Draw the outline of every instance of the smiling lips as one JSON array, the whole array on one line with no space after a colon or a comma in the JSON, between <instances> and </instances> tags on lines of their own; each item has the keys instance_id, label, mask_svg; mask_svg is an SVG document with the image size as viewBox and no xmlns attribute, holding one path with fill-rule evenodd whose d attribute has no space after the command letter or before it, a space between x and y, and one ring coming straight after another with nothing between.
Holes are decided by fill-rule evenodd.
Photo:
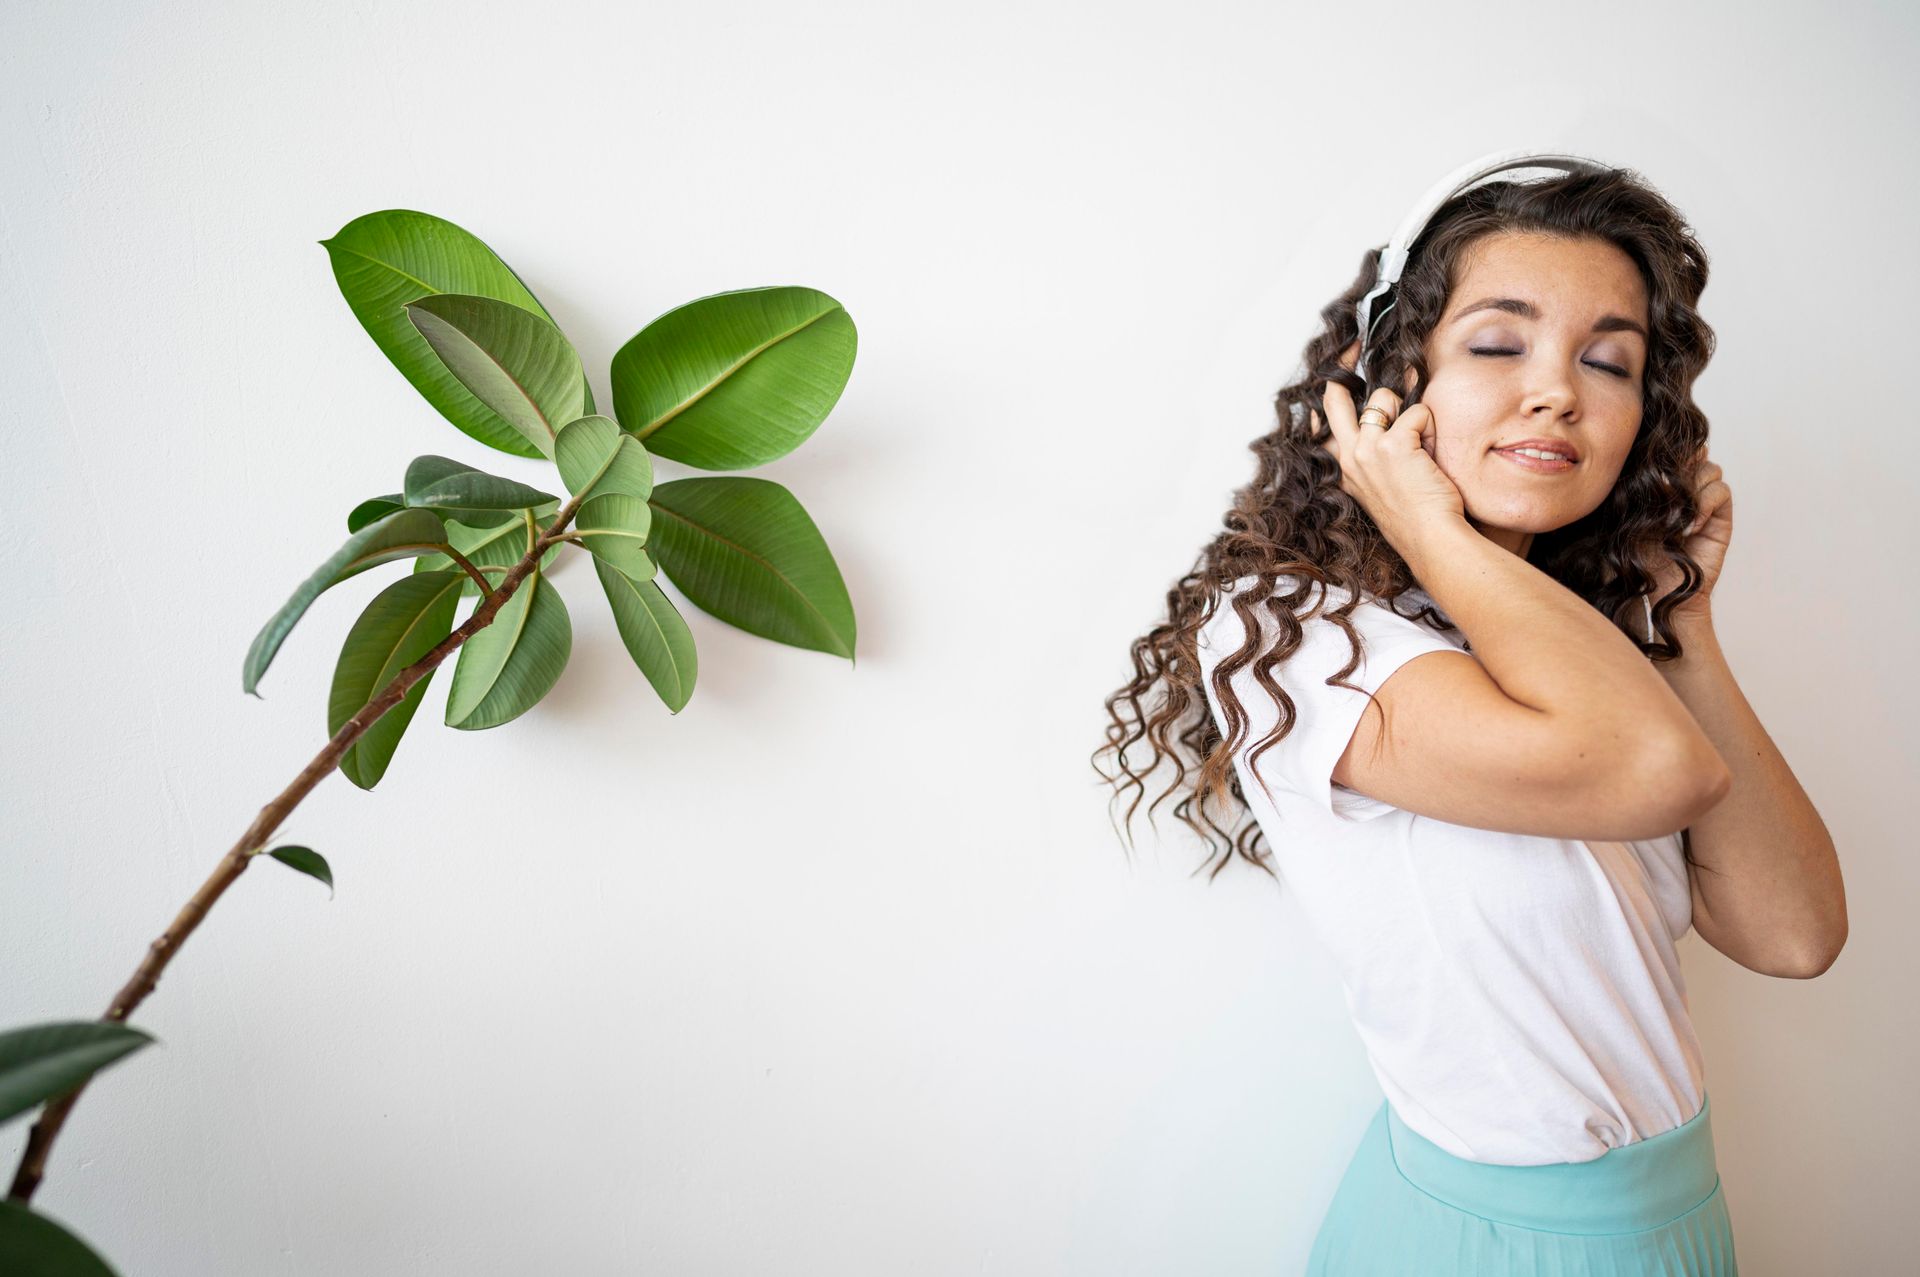
<instances>
[{"instance_id":1,"label":"smiling lips","mask_svg":"<svg viewBox=\"0 0 1920 1277\"><path fill-rule=\"evenodd\" d=\"M1530 437L1502 446L1499 450L1518 449L1522 448L1555 453L1571 461L1578 461L1577 449L1568 441L1551 437Z\"/></svg>"},{"instance_id":2,"label":"smiling lips","mask_svg":"<svg viewBox=\"0 0 1920 1277\"><path fill-rule=\"evenodd\" d=\"M1523 469L1542 474L1556 474L1570 472L1576 464L1565 456L1544 457L1525 454L1510 448L1494 450L1499 454Z\"/></svg>"}]
</instances>

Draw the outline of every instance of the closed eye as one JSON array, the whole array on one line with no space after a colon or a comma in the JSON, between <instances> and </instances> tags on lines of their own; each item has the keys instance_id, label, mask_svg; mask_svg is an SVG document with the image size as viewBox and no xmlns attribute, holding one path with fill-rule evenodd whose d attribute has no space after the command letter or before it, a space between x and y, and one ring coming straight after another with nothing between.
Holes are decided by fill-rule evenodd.
<instances>
[{"instance_id":1,"label":"closed eye","mask_svg":"<svg viewBox=\"0 0 1920 1277\"><path fill-rule=\"evenodd\" d=\"M1487 348L1470 348L1470 353L1479 356L1514 356L1523 353L1516 350L1495 349ZM1631 375L1627 370L1614 365L1593 361L1586 361L1591 366L1600 368L1616 376L1625 378Z\"/></svg>"}]
</instances>

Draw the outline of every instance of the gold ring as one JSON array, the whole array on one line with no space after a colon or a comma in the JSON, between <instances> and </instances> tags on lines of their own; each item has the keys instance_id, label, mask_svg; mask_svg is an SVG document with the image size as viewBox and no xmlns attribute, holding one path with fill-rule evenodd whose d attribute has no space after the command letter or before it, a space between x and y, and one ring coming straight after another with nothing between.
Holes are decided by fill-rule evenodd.
<instances>
[{"instance_id":1,"label":"gold ring","mask_svg":"<svg viewBox=\"0 0 1920 1277\"><path fill-rule=\"evenodd\" d=\"M1390 428L1391 422L1385 410L1378 407L1370 407L1361 413L1358 421L1363 424L1373 424L1385 428Z\"/></svg>"}]
</instances>

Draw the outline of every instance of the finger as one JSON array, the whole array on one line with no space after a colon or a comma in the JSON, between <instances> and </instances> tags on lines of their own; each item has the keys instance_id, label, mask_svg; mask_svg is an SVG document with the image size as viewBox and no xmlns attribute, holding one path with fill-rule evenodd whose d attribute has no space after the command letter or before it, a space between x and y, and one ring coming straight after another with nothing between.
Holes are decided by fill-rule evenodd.
<instances>
[{"instance_id":1,"label":"finger","mask_svg":"<svg viewBox=\"0 0 1920 1277\"><path fill-rule=\"evenodd\" d=\"M1330 424L1343 449L1351 450L1361 429L1351 395L1344 385L1330 379L1323 389L1322 397ZM1398 414L1400 398L1390 387L1381 387L1368 397L1367 406L1380 408L1387 413L1389 423ZM1359 346L1357 339L1343 352L1340 363L1350 370ZM1366 427L1370 431L1378 427Z\"/></svg>"},{"instance_id":2,"label":"finger","mask_svg":"<svg viewBox=\"0 0 1920 1277\"><path fill-rule=\"evenodd\" d=\"M1309 439L1314 439L1319 435L1322 424L1327 420L1315 409L1309 404L1308 409L1309 423ZM1314 442L1315 447L1331 452L1335 452L1336 436L1330 435L1327 439Z\"/></svg>"},{"instance_id":3,"label":"finger","mask_svg":"<svg viewBox=\"0 0 1920 1277\"><path fill-rule=\"evenodd\" d=\"M1696 504L1697 512L1686 533L1691 535L1707 524L1715 515L1725 511L1730 517L1732 496L1730 488L1723 483L1716 483L1703 490Z\"/></svg>"},{"instance_id":4,"label":"finger","mask_svg":"<svg viewBox=\"0 0 1920 1277\"><path fill-rule=\"evenodd\" d=\"M1386 414L1389 432L1399 419L1402 401L1400 395L1392 388L1388 386L1378 387L1367 399L1367 408L1380 410ZM1376 426L1367 426L1368 433L1387 433Z\"/></svg>"},{"instance_id":5,"label":"finger","mask_svg":"<svg viewBox=\"0 0 1920 1277\"><path fill-rule=\"evenodd\" d=\"M1351 371L1356 366L1360 342L1358 337L1346 347L1339 359L1341 365Z\"/></svg>"},{"instance_id":6,"label":"finger","mask_svg":"<svg viewBox=\"0 0 1920 1277\"><path fill-rule=\"evenodd\" d=\"M1432 455L1434 450L1433 444L1437 435L1435 419L1430 408L1424 402L1406 407L1396 419L1390 432L1396 437L1409 436L1413 441L1410 447L1419 447Z\"/></svg>"},{"instance_id":7,"label":"finger","mask_svg":"<svg viewBox=\"0 0 1920 1277\"><path fill-rule=\"evenodd\" d=\"M1358 430L1357 416L1350 392L1337 381L1329 380L1322 389L1322 400L1324 411L1335 441L1340 449L1350 450Z\"/></svg>"}]
</instances>

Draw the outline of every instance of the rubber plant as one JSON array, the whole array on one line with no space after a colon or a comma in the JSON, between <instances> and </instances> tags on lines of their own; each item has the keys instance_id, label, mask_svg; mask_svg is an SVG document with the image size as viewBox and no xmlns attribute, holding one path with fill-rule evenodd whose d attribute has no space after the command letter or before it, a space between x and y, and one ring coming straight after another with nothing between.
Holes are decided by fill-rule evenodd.
<instances>
[{"instance_id":1,"label":"rubber plant","mask_svg":"<svg viewBox=\"0 0 1920 1277\"><path fill-rule=\"evenodd\" d=\"M844 582L820 530L785 486L763 478L728 475L655 481L654 455L703 471L740 471L779 459L807 440L837 403L853 368L857 333L845 308L811 287L775 286L716 293L664 312L612 357L610 414L597 410L580 357L538 300L487 245L454 223L417 211L389 210L358 217L322 243L346 303L381 351L434 408L473 441L503 453L553 463L554 493L444 455L421 455L408 466L397 491L362 501L346 515L348 537L307 576L255 637L243 660L243 692L259 697L258 685L290 631L329 588L372 568L412 559L412 568L374 596L350 627L336 662L327 707L328 743L256 817L149 949L99 1021L60 1021L0 1032L0 1124L42 1106L0 1212L0 1273L100 1274L114 1271L66 1226L29 1206L60 1128L93 1075L155 1040L126 1022L208 911L259 855L334 886L330 863L310 847L270 845L287 815L335 769L364 790L381 781L440 664L457 654L445 701L445 724L464 731L499 727L527 712L556 684L571 651L571 619L549 571L560 552L587 553L627 653L673 715L690 701L698 668L692 631L656 579L662 571L698 609L757 636L854 660L855 616Z\"/></svg>"}]
</instances>

